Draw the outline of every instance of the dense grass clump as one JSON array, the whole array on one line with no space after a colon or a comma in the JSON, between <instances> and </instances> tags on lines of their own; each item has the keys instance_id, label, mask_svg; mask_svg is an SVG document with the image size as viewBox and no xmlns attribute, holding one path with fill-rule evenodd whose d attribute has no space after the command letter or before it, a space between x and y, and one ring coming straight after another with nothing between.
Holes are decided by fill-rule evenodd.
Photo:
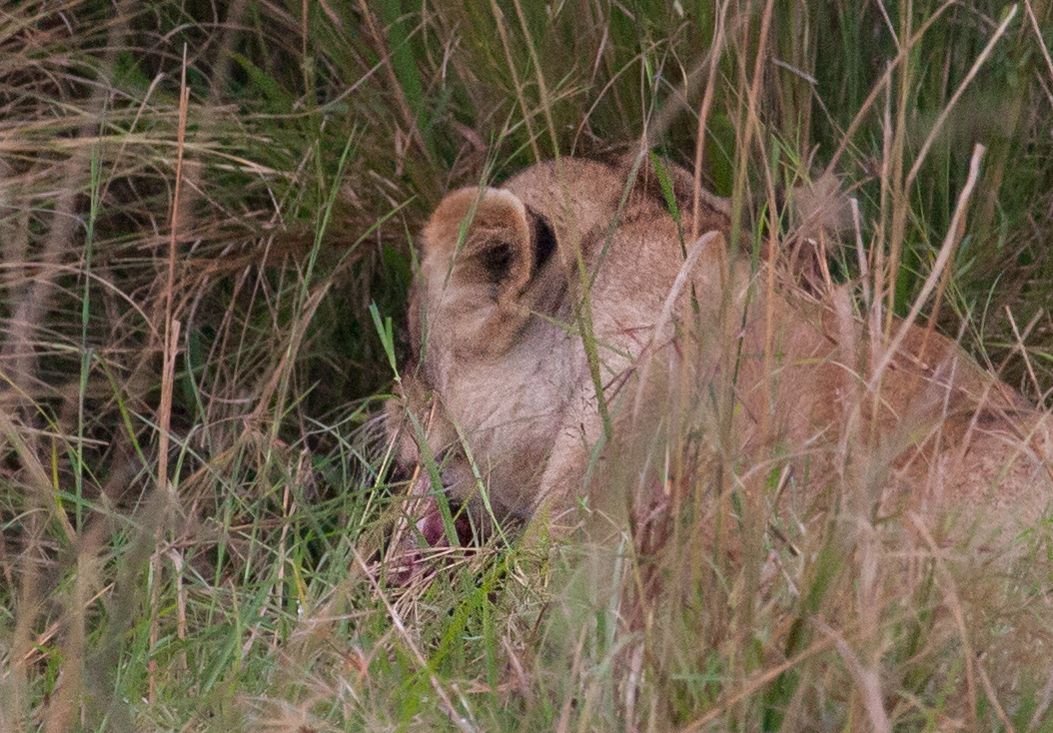
<instances>
[{"instance_id":1,"label":"dense grass clump","mask_svg":"<svg viewBox=\"0 0 1053 733\"><path fill-rule=\"evenodd\" d=\"M857 583L860 568L892 559L831 528L773 546L760 539L731 548L672 531L665 548L599 562L611 593L598 602L587 548L555 547L547 557L497 541L474 553L452 554L439 582L393 588L378 563L401 502L377 415L401 366L404 302L415 264L412 240L428 210L449 187L502 178L531 162L559 155L597 155L641 143L694 170L778 259L798 225L781 205L791 190L834 173L859 206L844 249L822 238L811 277L857 285L859 299L905 315L925 291L925 316L1040 405L1053 387L1053 59L1053 3L933 0L805 3L665 0L274 2L9 0L0 13L0 730L480 730L1053 730L1053 667L1048 531L1020 538L1018 572L990 571L927 552L910 559L910 572ZM927 288L977 149L984 155L952 261ZM680 518L686 528L714 515L701 498Z\"/></svg>"}]
</instances>

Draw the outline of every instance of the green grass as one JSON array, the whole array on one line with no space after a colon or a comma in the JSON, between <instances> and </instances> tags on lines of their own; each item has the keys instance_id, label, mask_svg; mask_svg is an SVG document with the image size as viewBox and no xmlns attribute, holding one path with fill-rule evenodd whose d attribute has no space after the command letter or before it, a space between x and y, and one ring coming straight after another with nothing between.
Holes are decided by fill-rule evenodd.
<instances>
[{"instance_id":1,"label":"green grass","mask_svg":"<svg viewBox=\"0 0 1053 733\"><path fill-rule=\"evenodd\" d=\"M1053 730L1048 545L1038 537L1010 576L931 559L915 562L909 585L884 572L866 598L855 581L866 557L834 526L798 537L794 554L744 525L736 548L693 533L714 514L700 477L666 547L650 558L608 548L492 546L450 559L439 582L391 588L375 566L400 505L378 419L404 346L402 319L415 261L411 242L430 208L448 188L506 175L551 155L600 155L647 136L656 151L691 168L711 53L714 84L703 144L703 180L734 202L742 224L763 232L778 195L831 164L860 202L864 248L889 263L888 303L904 315L924 285L949 225L977 142L988 148L966 230L933 314L940 326L1037 402L1053 387L1053 225L1053 9L1050 2L897 3L521 2L207 3L12 0L0 16L0 730L384 730L573 731L860 730L877 720L866 698L876 669L883 708L895 730ZM854 247L829 255L837 279L859 276Z\"/></svg>"}]
</instances>

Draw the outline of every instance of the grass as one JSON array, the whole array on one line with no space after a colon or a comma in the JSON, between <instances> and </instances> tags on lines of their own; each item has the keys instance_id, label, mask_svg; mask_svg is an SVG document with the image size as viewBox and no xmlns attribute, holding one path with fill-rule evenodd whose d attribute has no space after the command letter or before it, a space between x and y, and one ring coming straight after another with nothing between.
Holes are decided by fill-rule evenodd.
<instances>
[{"instance_id":1,"label":"grass","mask_svg":"<svg viewBox=\"0 0 1053 733\"><path fill-rule=\"evenodd\" d=\"M452 557L440 582L394 590L374 571L400 502L377 418L399 362L406 291L415 265L411 239L443 191L559 154L594 155L644 137L662 154L689 167L701 151L703 181L734 200L736 215L762 237L781 230L778 194L830 167L859 200L863 245L888 280L874 280L874 296L904 315L926 290L926 314L1035 401L1046 404L1052 383L1053 186L1053 10L1050 2L719 2L421 3L409 0L346 3L12 1L0 17L0 730L128 730L650 730L1053 730L1048 546L1036 536L1013 573L964 569L933 556L914 559L908 584L883 571L869 587L856 582L868 556L833 526L796 537L792 554L744 528L737 551L692 534L713 520L705 476L689 487L673 541L652 557L561 546L544 557L512 543ZM979 142L987 148L968 218L944 277L927 287ZM828 253L834 278L862 282L852 246Z\"/></svg>"}]
</instances>

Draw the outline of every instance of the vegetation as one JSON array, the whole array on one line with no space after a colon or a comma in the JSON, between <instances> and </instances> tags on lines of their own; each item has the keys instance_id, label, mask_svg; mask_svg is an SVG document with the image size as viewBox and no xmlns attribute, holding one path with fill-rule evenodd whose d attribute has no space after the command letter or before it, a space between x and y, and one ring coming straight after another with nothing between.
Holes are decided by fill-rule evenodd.
<instances>
[{"instance_id":1,"label":"vegetation","mask_svg":"<svg viewBox=\"0 0 1053 733\"><path fill-rule=\"evenodd\" d=\"M500 178L538 159L644 144L691 168L699 158L709 187L732 198L741 223L764 238L793 228L779 207L784 192L830 169L858 201L859 224L846 249L822 253L832 279L857 284L860 296L907 314L922 293L925 314L1038 403L1053 385L1050 304L1053 294L1053 3L933 0L527 2L382 0L331 2L7 0L0 16L0 730L36 730L481 730L1053 730L1053 637L1049 532L1021 537L1017 573L957 562L923 548L908 560L828 530L795 538L794 552L744 528L741 547L699 542L698 524L714 517L700 478L668 547L649 556L630 537L596 593L584 548L554 546L546 556L495 540L474 552L450 552L439 582L392 586L378 562L401 502L378 417L401 363L402 315L414 264L412 239L428 210L450 186ZM981 170L949 268L936 263L978 149Z\"/></svg>"}]
</instances>

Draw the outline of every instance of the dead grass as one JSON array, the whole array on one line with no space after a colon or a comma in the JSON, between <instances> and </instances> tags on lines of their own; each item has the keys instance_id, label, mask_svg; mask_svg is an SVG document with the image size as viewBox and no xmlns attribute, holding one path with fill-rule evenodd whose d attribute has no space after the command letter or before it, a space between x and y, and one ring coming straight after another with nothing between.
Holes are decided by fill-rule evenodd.
<instances>
[{"instance_id":1,"label":"dead grass","mask_svg":"<svg viewBox=\"0 0 1053 733\"><path fill-rule=\"evenodd\" d=\"M374 419L398 358L398 328L380 339L368 306L398 318L414 262L409 242L426 211L447 187L509 172L542 156L595 153L642 137L673 160L694 160L701 183L733 197L737 219L776 250L789 229L776 204L784 192L828 166L857 198L858 240L822 259L832 281L857 283L860 308L889 337L892 312L936 323L1034 399L1048 402L1053 168L1050 3L825 3L521 3L156 3L14 0L0 14L0 730L165 730L1053 730L1048 527L1021 537L1014 565L998 569L941 555L924 536L908 544L885 527L780 524L780 535L765 531L764 493L790 480L776 468L738 467L749 490L727 490L737 474L678 471L666 542L641 553L642 526L618 548L487 548L450 563L439 581L394 591L372 573L399 505ZM855 491L831 477L812 477L828 491Z\"/></svg>"}]
</instances>

